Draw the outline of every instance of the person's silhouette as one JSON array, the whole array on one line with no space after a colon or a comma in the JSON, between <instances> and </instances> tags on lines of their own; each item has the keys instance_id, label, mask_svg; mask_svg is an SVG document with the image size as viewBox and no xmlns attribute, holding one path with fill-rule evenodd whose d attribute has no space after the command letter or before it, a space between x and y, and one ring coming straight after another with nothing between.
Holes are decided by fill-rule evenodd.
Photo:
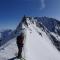
<instances>
[{"instance_id":1,"label":"person's silhouette","mask_svg":"<svg viewBox=\"0 0 60 60\"><path fill-rule=\"evenodd\" d=\"M23 46L24 34L22 33L18 36L17 37L17 42L18 50L18 54L17 58L22 58L22 50Z\"/></svg>"}]
</instances>

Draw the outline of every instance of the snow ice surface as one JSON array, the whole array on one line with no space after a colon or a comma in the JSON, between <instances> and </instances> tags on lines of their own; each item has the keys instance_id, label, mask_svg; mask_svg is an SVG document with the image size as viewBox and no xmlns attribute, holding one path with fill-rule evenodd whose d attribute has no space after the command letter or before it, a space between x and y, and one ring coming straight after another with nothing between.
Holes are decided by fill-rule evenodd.
<instances>
[{"instance_id":1,"label":"snow ice surface","mask_svg":"<svg viewBox=\"0 0 60 60\"><path fill-rule=\"evenodd\" d=\"M24 44L23 53L22 53L25 59L28 60L60 60L60 54L57 50L53 45L51 42L51 41L46 34L46 33L34 25L32 24L28 26L30 27L29 28L25 27L25 35L26 35L24 40ZM5 48L4 46L2 47L3 49L0 50L0 60L7 60L16 56L17 54L18 49L17 48L16 42L16 38L15 38L11 40L6 44L8 45L5 45ZM41 32L42 36L38 34L40 33L37 32ZM14 59L17 60L19 59Z\"/></svg>"}]
</instances>

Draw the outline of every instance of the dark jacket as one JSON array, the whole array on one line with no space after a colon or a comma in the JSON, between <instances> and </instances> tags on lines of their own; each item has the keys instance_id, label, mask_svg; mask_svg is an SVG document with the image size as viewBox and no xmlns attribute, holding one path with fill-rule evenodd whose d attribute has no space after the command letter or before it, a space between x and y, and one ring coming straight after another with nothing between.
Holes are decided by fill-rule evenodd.
<instances>
[{"instance_id":1,"label":"dark jacket","mask_svg":"<svg viewBox=\"0 0 60 60\"><path fill-rule=\"evenodd\" d=\"M23 47L23 43L24 37L21 33L21 35L17 36L17 44L19 47Z\"/></svg>"}]
</instances>

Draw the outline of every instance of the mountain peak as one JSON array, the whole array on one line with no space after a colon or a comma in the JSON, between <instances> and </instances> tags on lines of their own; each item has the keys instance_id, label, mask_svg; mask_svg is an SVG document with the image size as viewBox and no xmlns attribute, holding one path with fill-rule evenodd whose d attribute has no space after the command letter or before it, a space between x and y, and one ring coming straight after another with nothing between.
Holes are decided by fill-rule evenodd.
<instances>
[{"instance_id":1,"label":"mountain peak","mask_svg":"<svg viewBox=\"0 0 60 60\"><path fill-rule=\"evenodd\" d=\"M37 23L37 24L41 24L44 25L48 30L52 32L57 32L57 29L59 33L59 30L60 30L59 26L60 26L60 21L57 20L53 18L45 17L45 16L44 17L30 17L30 16L23 16L22 20L21 21L17 27L16 30L17 28L21 28L22 27L22 24L28 25L29 21L30 23ZM56 27L58 27L56 28ZM57 28L58 28L58 29ZM59 34L60 34L60 33Z\"/></svg>"}]
</instances>

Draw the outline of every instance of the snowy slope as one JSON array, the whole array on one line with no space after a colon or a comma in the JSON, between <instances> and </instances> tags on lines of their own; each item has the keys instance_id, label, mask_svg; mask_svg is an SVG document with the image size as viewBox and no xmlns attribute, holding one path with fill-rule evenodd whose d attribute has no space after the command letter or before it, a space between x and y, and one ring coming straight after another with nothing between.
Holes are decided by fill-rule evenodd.
<instances>
[{"instance_id":1,"label":"snowy slope","mask_svg":"<svg viewBox=\"0 0 60 60\"><path fill-rule=\"evenodd\" d=\"M60 53L53 44L48 34L46 33L46 31L41 28L37 27L36 22L35 21L33 21L34 23L32 23L32 21L28 19L26 20L27 21L22 23L22 26L20 28L18 27L19 29L16 30L19 30L21 28L23 29L22 32L24 32L25 33L25 39L24 39L24 49L23 49L23 54L22 54L26 60L60 60ZM0 60L4 60L4 59L7 60L16 56L17 55L17 45L16 45L16 38L13 39L9 41L6 45L3 46L2 45L3 49L0 48L1 50L0 50ZM17 60L16 58L15 60ZM26 23L27 22L27 24ZM28 24L28 25L27 25ZM54 35L55 36L55 35Z\"/></svg>"},{"instance_id":2,"label":"snowy slope","mask_svg":"<svg viewBox=\"0 0 60 60\"><path fill-rule=\"evenodd\" d=\"M41 30L40 31L42 34L42 36L38 34L36 30L31 26L30 27L32 30L31 34L29 29L27 29L27 34L26 47L26 52L27 50L26 56L26 60L60 60L60 54L59 53L55 48L51 42L46 34L46 33ZM36 29L37 29L37 28L36 27ZM37 39L37 37L38 37L38 38Z\"/></svg>"},{"instance_id":3,"label":"snowy slope","mask_svg":"<svg viewBox=\"0 0 60 60\"><path fill-rule=\"evenodd\" d=\"M12 39L12 40L8 42L8 43L3 46L2 45L3 49L0 50L0 57L2 57L6 59L8 59L12 57L14 57L17 52L16 39ZM7 46L6 47L6 45L7 45ZM1 60L1 59L0 58L0 60Z\"/></svg>"},{"instance_id":4,"label":"snowy slope","mask_svg":"<svg viewBox=\"0 0 60 60\"><path fill-rule=\"evenodd\" d=\"M57 40L60 41L60 36L59 35L52 32L49 32L55 37L56 37Z\"/></svg>"},{"instance_id":5,"label":"snowy slope","mask_svg":"<svg viewBox=\"0 0 60 60\"><path fill-rule=\"evenodd\" d=\"M60 21L57 20L57 19L46 17L36 17L33 19L37 19L38 22L42 22L45 27L51 32L54 32L58 34L59 36L60 34Z\"/></svg>"}]
</instances>

